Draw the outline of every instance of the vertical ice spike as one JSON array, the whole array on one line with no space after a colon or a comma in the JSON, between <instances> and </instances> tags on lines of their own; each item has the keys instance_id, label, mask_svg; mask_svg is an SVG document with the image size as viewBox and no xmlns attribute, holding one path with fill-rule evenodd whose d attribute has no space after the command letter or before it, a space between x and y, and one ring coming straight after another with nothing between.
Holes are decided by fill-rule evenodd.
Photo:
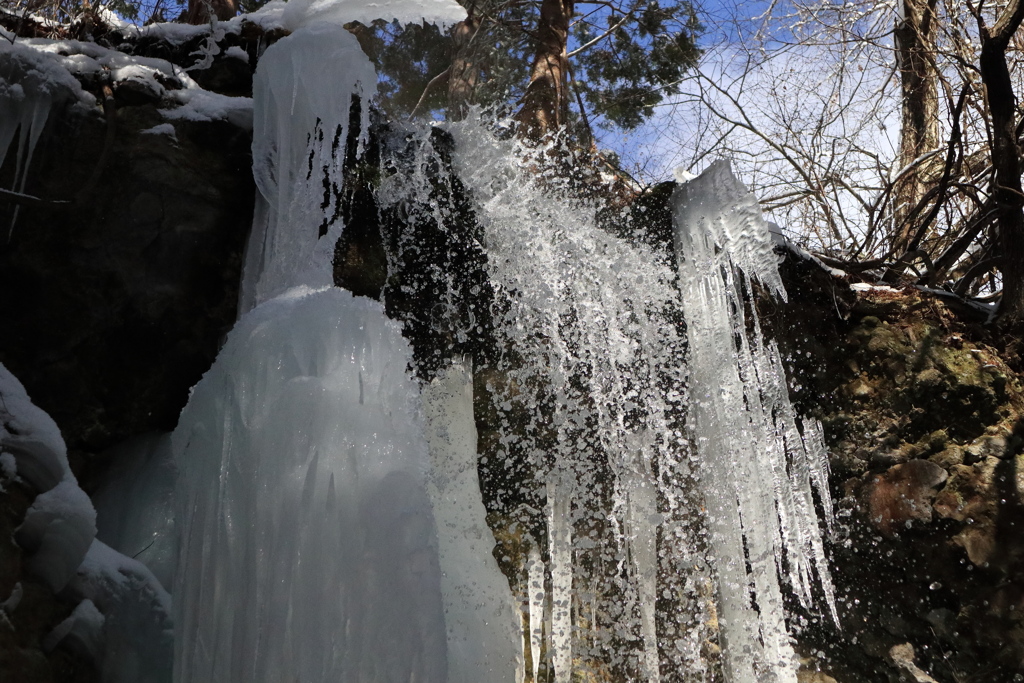
<instances>
[{"instance_id":1,"label":"vertical ice spike","mask_svg":"<svg viewBox=\"0 0 1024 683\"><path fill-rule=\"evenodd\" d=\"M803 602L810 604L812 573L817 572L830 611L835 614L833 593L812 496L812 482L827 514L831 514L825 455L817 423L807 421L802 437L788 395L784 371L776 344L764 342L754 306L750 321L745 314L751 294L750 282L756 279L782 299L785 295L768 231L754 198L733 175L726 162L717 162L699 177L678 187L674 199L676 252L689 347L691 430L703 468L701 483L707 507L713 563L717 574L721 634L727 669L732 683L778 682L796 683L796 659L785 625L779 575L787 572L789 584Z\"/></svg>"},{"instance_id":2,"label":"vertical ice spike","mask_svg":"<svg viewBox=\"0 0 1024 683\"><path fill-rule=\"evenodd\" d=\"M522 677L522 656L519 618L508 583L492 554L494 538L486 523L477 470L477 431L473 416L472 374L468 360L461 360L442 370L439 376L424 386L422 394L431 464L428 486L437 526L442 595L444 599L448 649L448 683L519 683Z\"/></svg>"},{"instance_id":3,"label":"vertical ice spike","mask_svg":"<svg viewBox=\"0 0 1024 683\"><path fill-rule=\"evenodd\" d=\"M571 484L556 474L550 478L547 487L548 503L547 507L551 582L551 619L550 638L551 658L554 671L554 683L570 683L572 672L572 648L573 642L572 615L573 559L572 553Z\"/></svg>"},{"instance_id":4,"label":"vertical ice spike","mask_svg":"<svg viewBox=\"0 0 1024 683\"><path fill-rule=\"evenodd\" d=\"M529 616L528 620L529 628L529 642L532 666L532 682L537 683L542 653L544 630L544 615L546 596L544 577L545 571L544 563L541 558L539 546L531 539L527 571Z\"/></svg>"}]
</instances>

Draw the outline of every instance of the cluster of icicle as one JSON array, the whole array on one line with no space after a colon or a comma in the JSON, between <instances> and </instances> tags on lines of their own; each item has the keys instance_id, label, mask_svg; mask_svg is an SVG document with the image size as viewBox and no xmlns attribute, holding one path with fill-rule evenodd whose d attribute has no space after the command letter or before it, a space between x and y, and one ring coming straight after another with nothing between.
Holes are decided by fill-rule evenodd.
<instances>
[{"instance_id":1,"label":"cluster of icicle","mask_svg":"<svg viewBox=\"0 0 1024 683\"><path fill-rule=\"evenodd\" d=\"M763 342L755 315L747 326L744 287L753 278L784 297L764 224L752 199L722 166L680 189L676 201L678 271L652 248L626 243L599 227L597 209L562 192L509 142L498 142L481 125L454 126L456 171L474 199L496 297L494 320L506 385L494 388L507 421L504 458L526 458L528 498L544 502L545 538L533 539L526 573L527 653L533 679L567 683L581 661L598 662L631 679L658 681L664 666L698 679L707 672L700 653L708 632L708 586L714 579L726 668L732 682L795 681L795 659L784 624L779 571L807 602L815 572L833 605L810 484L831 516L820 425L796 426L777 349ZM175 580L175 681L341 680L512 681L522 676L510 591L494 562L476 480L470 368L459 362L421 389L408 373L412 351L381 306L331 286L331 256L342 229L338 211L351 103L365 101L373 91L373 68L340 23L349 3L313 4L292 35L266 50L255 78L254 167L261 199L247 258L241 318L213 368L197 387L174 436L181 561ZM382 185L379 201L430 206L430 137L421 133L420 159Z\"/></svg>"},{"instance_id":2,"label":"cluster of icicle","mask_svg":"<svg viewBox=\"0 0 1024 683\"><path fill-rule=\"evenodd\" d=\"M819 422L805 418L801 434L791 404L777 344L764 341L755 306L746 304L753 298L751 280L757 280L779 298L786 298L767 229L755 199L732 174L727 163L717 162L698 178L680 186L675 193L675 231L681 294L687 322L690 376L689 424L701 465L701 487L706 502L709 531L709 558L716 574L720 628L726 667L731 683L796 682L796 660L785 626L779 573L784 565L788 568L788 582L805 606L811 603L812 574L816 570L827 603L836 622L834 597L812 497L812 484L817 491L828 524L833 510L828 489L828 463Z\"/></svg>"},{"instance_id":3,"label":"cluster of icicle","mask_svg":"<svg viewBox=\"0 0 1024 683\"><path fill-rule=\"evenodd\" d=\"M8 39L0 33L0 165L2 165L15 139L15 164L11 191L20 194L24 192L28 172L35 149L51 111L56 105L81 94L81 87L73 77L53 60L42 58L33 51ZM18 213L16 208L8 230L12 230Z\"/></svg>"}]
</instances>

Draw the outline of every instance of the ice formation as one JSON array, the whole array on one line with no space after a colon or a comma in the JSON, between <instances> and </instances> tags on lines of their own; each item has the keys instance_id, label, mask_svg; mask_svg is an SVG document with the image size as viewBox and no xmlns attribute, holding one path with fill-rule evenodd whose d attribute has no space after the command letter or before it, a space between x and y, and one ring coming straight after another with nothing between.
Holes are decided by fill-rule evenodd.
<instances>
[{"instance_id":1,"label":"ice formation","mask_svg":"<svg viewBox=\"0 0 1024 683\"><path fill-rule=\"evenodd\" d=\"M145 564L165 589L171 589L177 561L177 539L174 529L174 488L177 475L171 451L169 434L156 433L130 438L103 455L112 463L92 498L97 514L97 538L112 548Z\"/></svg>"},{"instance_id":2,"label":"ice formation","mask_svg":"<svg viewBox=\"0 0 1024 683\"><path fill-rule=\"evenodd\" d=\"M555 682L569 681L577 656L612 660L612 665L630 677L659 680L658 642L653 613L659 572L686 575L688 551L666 551L660 558L653 545L664 518L675 534L693 534L685 518L688 507L680 490L690 477L678 425L684 382L682 334L673 316L678 301L672 269L652 248L624 243L598 226L597 207L573 200L523 160L524 150L498 141L480 125L470 122L456 128L456 168L476 201L491 282L503 304L493 309L498 343L510 349L497 366L513 388L498 399L510 426L522 413L528 423L506 435L504 456L510 477L527 461L532 472L530 485L546 503L547 568L551 604L546 643ZM593 609L601 622L578 627L578 596L585 591L604 601ZM672 664L692 670L700 667L695 648L673 650ZM697 618L680 608L681 619ZM656 507L659 495L665 501L659 513ZM538 387L528 392L514 387ZM535 619L531 592L531 622Z\"/></svg>"},{"instance_id":3,"label":"ice formation","mask_svg":"<svg viewBox=\"0 0 1024 683\"><path fill-rule=\"evenodd\" d=\"M259 306L239 321L211 370L197 386L172 437L179 473L177 526L183 543L175 584L175 681L194 681L443 681L446 670L445 630L435 535L425 480L429 462L419 417L417 388L406 373L410 350L396 325L385 318L380 305L336 288L294 290Z\"/></svg>"},{"instance_id":4,"label":"ice formation","mask_svg":"<svg viewBox=\"0 0 1024 683\"><path fill-rule=\"evenodd\" d=\"M789 584L806 605L811 601L812 573L816 571L834 617L835 607L812 495L812 482L829 521L832 513L827 480L827 459L818 422L804 419L802 434L796 422L778 349L763 339L754 306L747 306L755 279L777 296L785 297L767 227L762 220L756 200L734 176L726 163L718 161L699 177L679 186L674 197L676 250L689 347L690 387L689 420L702 470L701 479L710 533L710 554L718 585L719 620L726 668L732 683L781 682L796 683L796 659L785 626L779 574L786 566Z\"/></svg>"},{"instance_id":5,"label":"ice formation","mask_svg":"<svg viewBox=\"0 0 1024 683\"><path fill-rule=\"evenodd\" d=\"M23 193L35 148L53 107L82 93L80 85L55 59L0 36L0 166L4 161L17 134L17 140L12 192ZM13 229L17 214L16 207L10 228Z\"/></svg>"},{"instance_id":6,"label":"ice formation","mask_svg":"<svg viewBox=\"0 0 1024 683\"><path fill-rule=\"evenodd\" d=\"M438 532L439 558L448 647L448 683L520 683L523 672L519 614L512 600L507 581L491 553L495 541L488 526L479 486L477 467L477 432L473 414L472 373L467 361L460 361L443 370L439 376L423 388L424 416L431 461L428 485Z\"/></svg>"},{"instance_id":7,"label":"ice formation","mask_svg":"<svg viewBox=\"0 0 1024 683\"><path fill-rule=\"evenodd\" d=\"M342 230L339 213L350 123L358 123L359 147L365 142L369 119L368 100L376 91L376 71L352 34L343 25L354 20L368 23L375 19L453 23L465 17L465 11L452 0L390 0L371 4L353 0L293 0L284 7L283 22L295 32L271 46L262 56L254 78L254 115L253 170L259 192L256 216L246 258L240 305L242 312L296 285L323 286L333 283L330 269L335 245Z\"/></svg>"},{"instance_id":8,"label":"ice formation","mask_svg":"<svg viewBox=\"0 0 1024 683\"><path fill-rule=\"evenodd\" d=\"M262 56L254 78L254 113L253 170L258 190L256 217L246 256L240 306L242 312L297 285L318 287L332 284L331 264L333 249L343 227L338 218L351 108L354 104L360 113L358 133L364 137L368 128L368 108L358 104L376 91L376 72L353 35L339 25L327 23L308 26L273 44Z\"/></svg>"}]
</instances>

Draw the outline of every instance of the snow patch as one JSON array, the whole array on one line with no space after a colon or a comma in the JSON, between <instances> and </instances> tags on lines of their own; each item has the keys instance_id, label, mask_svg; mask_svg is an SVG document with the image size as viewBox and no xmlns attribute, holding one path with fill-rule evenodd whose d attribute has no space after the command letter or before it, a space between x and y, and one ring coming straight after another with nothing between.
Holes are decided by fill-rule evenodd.
<instances>
[{"instance_id":1,"label":"snow patch","mask_svg":"<svg viewBox=\"0 0 1024 683\"><path fill-rule=\"evenodd\" d=\"M245 130L251 130L253 126L253 99L245 97L229 97L197 88L173 91L169 92L169 99L180 104L178 108L160 110L164 117L169 119L201 122L223 120Z\"/></svg>"},{"instance_id":2,"label":"snow patch","mask_svg":"<svg viewBox=\"0 0 1024 683\"><path fill-rule=\"evenodd\" d=\"M141 134L166 135L176 140L177 140L175 128L172 123L163 123L153 127L140 131Z\"/></svg>"},{"instance_id":3,"label":"snow patch","mask_svg":"<svg viewBox=\"0 0 1024 683\"><path fill-rule=\"evenodd\" d=\"M26 552L31 554L26 563L31 572L42 579L53 592L58 592L66 585L84 558L96 533L96 514L89 498L78 486L73 477L69 476L52 489L38 495L27 512L24 520L15 533L15 539Z\"/></svg>"},{"instance_id":4,"label":"snow patch","mask_svg":"<svg viewBox=\"0 0 1024 683\"><path fill-rule=\"evenodd\" d=\"M283 17L285 28L292 30L318 23L332 23L340 26L355 21L368 25L376 20L393 21L405 24L416 23L433 23L444 29L466 18L466 11L453 0L378 0L372 3L361 0L290 0L285 7Z\"/></svg>"}]
</instances>

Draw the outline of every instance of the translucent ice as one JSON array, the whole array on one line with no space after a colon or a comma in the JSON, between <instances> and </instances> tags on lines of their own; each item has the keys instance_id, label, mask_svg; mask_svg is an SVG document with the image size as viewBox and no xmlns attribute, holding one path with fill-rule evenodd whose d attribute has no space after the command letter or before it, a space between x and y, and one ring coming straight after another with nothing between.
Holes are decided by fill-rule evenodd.
<instances>
[{"instance_id":1,"label":"translucent ice","mask_svg":"<svg viewBox=\"0 0 1024 683\"><path fill-rule=\"evenodd\" d=\"M315 24L301 29L272 45L262 56L254 78L253 171L259 193L253 228L247 249L241 293L240 312L298 285L323 286L332 284L331 264L335 245L343 225L337 220L352 105L360 106L359 135L365 136L368 129L368 108L359 104L376 91L376 73L353 35L338 24Z\"/></svg>"},{"instance_id":2,"label":"translucent ice","mask_svg":"<svg viewBox=\"0 0 1024 683\"><path fill-rule=\"evenodd\" d=\"M809 602L811 571L816 570L834 615L834 603L811 493L812 478L825 509L831 511L825 473L827 467L818 424L808 420L801 437L794 416L777 347L763 341L755 308L750 307L751 321L745 319L751 279L759 280L778 296L785 297L769 235L753 197L733 176L727 164L719 161L697 178L679 186L675 195L675 234L681 293L689 340L690 400L689 424L702 466L701 485L707 509L711 559L717 579L719 616L726 670L732 683L796 682L796 659L785 627L779 573L786 565L791 585L801 598Z\"/></svg>"},{"instance_id":3,"label":"translucent ice","mask_svg":"<svg viewBox=\"0 0 1024 683\"><path fill-rule=\"evenodd\" d=\"M177 539L174 533L174 487L177 474L173 464L169 434L156 433L132 438L105 453L111 464L92 498L97 514L97 538L116 550L145 564L153 573L164 587L172 587L177 558Z\"/></svg>"},{"instance_id":4,"label":"translucent ice","mask_svg":"<svg viewBox=\"0 0 1024 683\"><path fill-rule=\"evenodd\" d=\"M183 542L175 584L175 681L180 683L284 681L416 681L439 683L447 679L446 635L435 532L427 490L428 451L419 417L420 392L406 372L411 349L379 304L334 288L293 290L254 309L237 323L211 370L196 387L172 438L179 471L177 526Z\"/></svg>"},{"instance_id":5,"label":"translucent ice","mask_svg":"<svg viewBox=\"0 0 1024 683\"><path fill-rule=\"evenodd\" d=\"M473 414L472 374L464 360L447 368L422 390L431 465L428 486L438 531L438 544L448 646L448 683L518 683L522 678L522 661L520 621L508 583L493 556L494 538L486 522L477 473L477 432Z\"/></svg>"}]
</instances>

